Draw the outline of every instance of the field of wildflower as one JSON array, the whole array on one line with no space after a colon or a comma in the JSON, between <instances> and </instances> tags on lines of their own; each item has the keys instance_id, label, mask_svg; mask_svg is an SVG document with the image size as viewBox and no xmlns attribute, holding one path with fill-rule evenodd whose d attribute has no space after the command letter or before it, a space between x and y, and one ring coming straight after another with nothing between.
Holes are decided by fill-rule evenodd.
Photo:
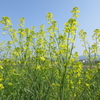
<instances>
[{"instance_id":1,"label":"field of wildflower","mask_svg":"<svg viewBox=\"0 0 100 100\"><path fill-rule=\"evenodd\" d=\"M60 33L58 28L57 27L57 23L53 18L53 14L51 13L47 13L46 16L46 20L48 21L49 27L45 30L44 26L42 23L38 32L35 32L35 25L30 28L24 28L24 23L25 21L23 17L19 19L18 30L14 29L13 28L10 18L5 16L0 21L0 23L4 25L2 29L4 35L8 35L11 37L11 41L2 41L0 44L0 51L3 51L2 59L0 61L0 100L100 100L100 71L99 67L100 63L99 62L96 66L92 67L92 62L96 60L97 58L97 54L99 54L100 50L99 44L100 42L100 29L95 29L92 38L94 40L94 44L92 45L89 44L86 38L87 33L83 30L80 30L76 35L78 28L79 24L77 21L79 11L80 12L77 7L74 7L71 12L72 12L72 17L66 22L62 33ZM89 63L88 67L84 68L83 63L78 60L78 52L73 52L73 51L75 47L75 40L79 37L83 44L82 46L85 48L83 52L84 56L88 58ZM93 57L89 56L91 55L95 55Z\"/></svg>"}]
</instances>

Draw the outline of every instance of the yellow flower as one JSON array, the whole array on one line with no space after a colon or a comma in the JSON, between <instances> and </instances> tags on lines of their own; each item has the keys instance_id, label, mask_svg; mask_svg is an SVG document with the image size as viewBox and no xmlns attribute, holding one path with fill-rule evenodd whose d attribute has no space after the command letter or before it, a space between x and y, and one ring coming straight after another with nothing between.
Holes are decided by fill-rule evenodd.
<instances>
[{"instance_id":1,"label":"yellow flower","mask_svg":"<svg viewBox=\"0 0 100 100\"><path fill-rule=\"evenodd\" d=\"M43 62L45 59L44 57L40 57L40 58Z\"/></svg>"},{"instance_id":2,"label":"yellow flower","mask_svg":"<svg viewBox=\"0 0 100 100\"><path fill-rule=\"evenodd\" d=\"M48 24L51 24L49 21Z\"/></svg>"},{"instance_id":3,"label":"yellow flower","mask_svg":"<svg viewBox=\"0 0 100 100\"><path fill-rule=\"evenodd\" d=\"M100 39L97 40L100 41Z\"/></svg>"},{"instance_id":4,"label":"yellow flower","mask_svg":"<svg viewBox=\"0 0 100 100\"><path fill-rule=\"evenodd\" d=\"M57 84L53 83L52 82L52 86L55 86Z\"/></svg>"},{"instance_id":5,"label":"yellow flower","mask_svg":"<svg viewBox=\"0 0 100 100\"><path fill-rule=\"evenodd\" d=\"M14 44L13 43L13 41L8 41L8 45Z\"/></svg>"},{"instance_id":6,"label":"yellow flower","mask_svg":"<svg viewBox=\"0 0 100 100\"><path fill-rule=\"evenodd\" d=\"M71 62L74 62L76 60L73 58L71 58Z\"/></svg>"},{"instance_id":7,"label":"yellow flower","mask_svg":"<svg viewBox=\"0 0 100 100\"><path fill-rule=\"evenodd\" d=\"M0 64L0 69L4 69L3 68Z\"/></svg>"},{"instance_id":8,"label":"yellow flower","mask_svg":"<svg viewBox=\"0 0 100 100\"><path fill-rule=\"evenodd\" d=\"M81 84L81 81L79 79L78 84Z\"/></svg>"},{"instance_id":9,"label":"yellow flower","mask_svg":"<svg viewBox=\"0 0 100 100\"><path fill-rule=\"evenodd\" d=\"M12 36L16 36L16 33L11 33Z\"/></svg>"},{"instance_id":10,"label":"yellow flower","mask_svg":"<svg viewBox=\"0 0 100 100\"><path fill-rule=\"evenodd\" d=\"M36 68L36 69L40 69L40 68L39 64Z\"/></svg>"},{"instance_id":11,"label":"yellow flower","mask_svg":"<svg viewBox=\"0 0 100 100\"><path fill-rule=\"evenodd\" d=\"M86 83L86 86L89 87L90 85Z\"/></svg>"},{"instance_id":12,"label":"yellow flower","mask_svg":"<svg viewBox=\"0 0 100 100\"><path fill-rule=\"evenodd\" d=\"M26 34L23 32L21 32L22 37L26 37Z\"/></svg>"},{"instance_id":13,"label":"yellow flower","mask_svg":"<svg viewBox=\"0 0 100 100\"><path fill-rule=\"evenodd\" d=\"M70 39L71 42L74 43L74 39Z\"/></svg>"},{"instance_id":14,"label":"yellow flower","mask_svg":"<svg viewBox=\"0 0 100 100\"><path fill-rule=\"evenodd\" d=\"M0 78L0 82L1 81L4 79Z\"/></svg>"},{"instance_id":15,"label":"yellow flower","mask_svg":"<svg viewBox=\"0 0 100 100\"><path fill-rule=\"evenodd\" d=\"M1 83L0 86L0 90L4 88L4 87Z\"/></svg>"},{"instance_id":16,"label":"yellow flower","mask_svg":"<svg viewBox=\"0 0 100 100\"><path fill-rule=\"evenodd\" d=\"M65 45L60 45L61 48L65 48L67 46Z\"/></svg>"},{"instance_id":17,"label":"yellow flower","mask_svg":"<svg viewBox=\"0 0 100 100\"><path fill-rule=\"evenodd\" d=\"M14 55L19 56L19 53L17 52L13 52Z\"/></svg>"},{"instance_id":18,"label":"yellow flower","mask_svg":"<svg viewBox=\"0 0 100 100\"><path fill-rule=\"evenodd\" d=\"M28 47L24 47L25 51Z\"/></svg>"},{"instance_id":19,"label":"yellow flower","mask_svg":"<svg viewBox=\"0 0 100 100\"><path fill-rule=\"evenodd\" d=\"M100 34L98 34L98 37L100 37Z\"/></svg>"},{"instance_id":20,"label":"yellow flower","mask_svg":"<svg viewBox=\"0 0 100 100\"><path fill-rule=\"evenodd\" d=\"M72 83L73 85L73 81L72 80L69 81L71 85Z\"/></svg>"},{"instance_id":21,"label":"yellow flower","mask_svg":"<svg viewBox=\"0 0 100 100\"><path fill-rule=\"evenodd\" d=\"M49 12L48 12L46 17L47 21L48 19L52 19L53 18L53 14Z\"/></svg>"},{"instance_id":22,"label":"yellow flower","mask_svg":"<svg viewBox=\"0 0 100 100\"><path fill-rule=\"evenodd\" d=\"M1 33L4 35L7 33L3 32Z\"/></svg>"},{"instance_id":23,"label":"yellow flower","mask_svg":"<svg viewBox=\"0 0 100 100\"><path fill-rule=\"evenodd\" d=\"M9 23L11 22L9 19L5 20Z\"/></svg>"},{"instance_id":24,"label":"yellow flower","mask_svg":"<svg viewBox=\"0 0 100 100\"><path fill-rule=\"evenodd\" d=\"M74 94L74 97L76 97L76 94Z\"/></svg>"},{"instance_id":25,"label":"yellow flower","mask_svg":"<svg viewBox=\"0 0 100 100\"><path fill-rule=\"evenodd\" d=\"M74 55L75 58L78 58L78 52L75 52Z\"/></svg>"},{"instance_id":26,"label":"yellow flower","mask_svg":"<svg viewBox=\"0 0 100 100\"><path fill-rule=\"evenodd\" d=\"M100 63L97 64L100 65Z\"/></svg>"}]
</instances>

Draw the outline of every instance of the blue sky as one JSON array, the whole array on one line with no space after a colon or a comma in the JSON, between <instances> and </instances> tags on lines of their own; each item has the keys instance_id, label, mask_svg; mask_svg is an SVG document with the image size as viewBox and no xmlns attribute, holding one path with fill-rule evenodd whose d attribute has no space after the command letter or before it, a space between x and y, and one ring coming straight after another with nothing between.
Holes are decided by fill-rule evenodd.
<instances>
[{"instance_id":1,"label":"blue sky","mask_svg":"<svg viewBox=\"0 0 100 100\"><path fill-rule=\"evenodd\" d=\"M53 13L54 17L54 18L58 23L58 25L60 29L60 31L63 30L64 24L70 18L72 14L70 12L73 8L74 7L78 7L80 11L79 16L80 14L80 16L77 21L80 23L79 30L77 32L82 29L83 29L88 33L87 38L90 44L94 43L93 42L93 39L92 41L91 37L93 33L93 30L98 29L100 28L100 0L0 0L0 21L4 15L5 16L11 17L10 18L13 24L13 26L16 30L18 27L18 20L22 17L26 18L25 19L25 27L31 28L29 27L34 26L36 26L37 30L41 24L45 24L43 25L47 26L47 21L45 20L46 14L46 13L50 12ZM78 38L76 41L76 47L75 51L78 51L80 56L82 53L84 49L81 45L83 45L82 44ZM1 41L10 40L10 37L7 35L2 35L2 30L1 28L4 26L0 24L0 43Z\"/></svg>"}]
</instances>

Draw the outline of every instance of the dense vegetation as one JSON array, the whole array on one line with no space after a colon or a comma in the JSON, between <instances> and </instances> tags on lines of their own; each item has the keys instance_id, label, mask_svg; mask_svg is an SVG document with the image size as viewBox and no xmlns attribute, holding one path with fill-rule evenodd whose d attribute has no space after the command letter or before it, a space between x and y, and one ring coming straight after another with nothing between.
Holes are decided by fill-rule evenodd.
<instances>
[{"instance_id":1,"label":"dense vegetation","mask_svg":"<svg viewBox=\"0 0 100 100\"><path fill-rule=\"evenodd\" d=\"M79 34L76 34L79 25L76 19L77 19L79 11L77 7L74 7L72 11L72 18L69 19L65 24L65 25L64 29L62 33L60 33L58 28L57 27L57 23L54 19L53 21L53 17L52 13L47 13L46 18L46 19L50 25L45 32L44 27L44 25L42 24L39 31L35 33L35 25L34 27L33 25L31 29L27 28L24 28L24 17L19 20L19 30L13 29L13 27L9 17L4 16L0 22L0 23L4 25L3 30L3 34L8 34L11 38L13 40L0 43L0 50L4 52L2 56L2 60L0 62L0 100L99 100L100 98L100 71L99 67L100 63L96 63L98 64L92 68L92 61L93 61L98 58L95 56L99 53L100 33L99 29L94 30L94 33L92 37L95 41L93 45L90 46L86 39L86 34L87 34L84 30L80 30ZM75 41L77 38L77 36L79 36L85 48L84 53L84 55L88 58L89 64L87 68L84 68L82 63L78 60L78 52L73 52L73 51L75 47ZM91 59L90 55L94 55Z\"/></svg>"}]
</instances>

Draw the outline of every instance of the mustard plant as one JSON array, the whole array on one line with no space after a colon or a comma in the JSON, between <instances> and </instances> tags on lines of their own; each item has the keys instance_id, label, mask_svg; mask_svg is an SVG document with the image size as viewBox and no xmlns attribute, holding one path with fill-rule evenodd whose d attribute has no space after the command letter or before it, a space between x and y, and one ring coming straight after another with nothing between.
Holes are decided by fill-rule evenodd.
<instances>
[{"instance_id":1,"label":"mustard plant","mask_svg":"<svg viewBox=\"0 0 100 100\"><path fill-rule=\"evenodd\" d=\"M4 50L4 54L2 56L2 61L0 61L0 100L86 100L99 100L100 96L99 91L100 93L100 84L99 79L100 81L99 74L100 70L99 69L99 62L97 66L92 67L92 61L95 61L97 54L99 54L99 48L100 36L99 34L100 30L96 29L93 34L92 37L95 41L93 45L89 44L86 38L87 33L83 30L80 30L79 35L77 32L79 24L77 21L78 16L79 17L78 13L79 13L78 7L74 7L71 12L72 13L72 17L64 24L64 28L62 32L60 32L58 26L57 28L57 23L58 22L53 19L53 14L49 12L49 13L46 14L46 19L48 22L49 26L46 30L44 24L40 25L40 28L38 32L35 31L35 26L30 27L32 28L25 28L24 23L25 25L25 18L23 17L19 19L18 29L13 29L13 27L11 21L9 17L3 16L1 21L0 22L0 23L4 25L5 26L1 29L3 30L3 35L4 35L8 34L12 40L4 42L0 43L0 51ZM77 39L78 34L80 38L82 42L83 40L83 45L86 49L82 52L88 58L90 67L84 67L83 63L79 61L78 56L79 58L79 56L78 52L74 52L75 44L75 40ZM94 54L94 57L91 57L92 54Z\"/></svg>"}]
</instances>

